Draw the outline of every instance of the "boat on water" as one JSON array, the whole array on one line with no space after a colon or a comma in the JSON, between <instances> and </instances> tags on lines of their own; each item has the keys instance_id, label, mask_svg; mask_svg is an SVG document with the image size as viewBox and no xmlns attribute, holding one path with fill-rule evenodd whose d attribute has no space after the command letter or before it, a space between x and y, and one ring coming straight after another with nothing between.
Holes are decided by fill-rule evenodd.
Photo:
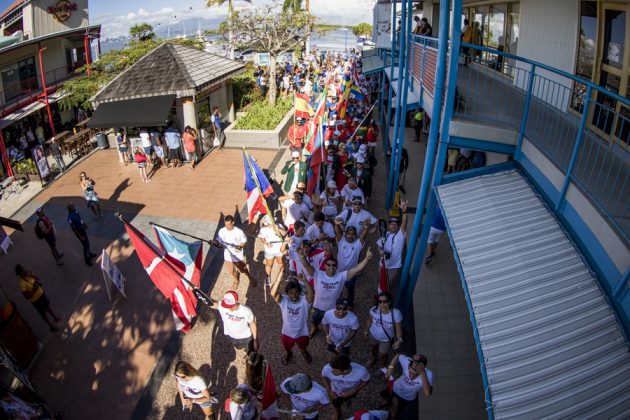
<instances>
[{"instance_id":1,"label":"boat on water","mask_svg":"<svg viewBox=\"0 0 630 420\"><path fill-rule=\"evenodd\" d=\"M370 38L370 37L363 35L361 35L357 37L357 44L364 46L374 46L375 44Z\"/></svg>"}]
</instances>

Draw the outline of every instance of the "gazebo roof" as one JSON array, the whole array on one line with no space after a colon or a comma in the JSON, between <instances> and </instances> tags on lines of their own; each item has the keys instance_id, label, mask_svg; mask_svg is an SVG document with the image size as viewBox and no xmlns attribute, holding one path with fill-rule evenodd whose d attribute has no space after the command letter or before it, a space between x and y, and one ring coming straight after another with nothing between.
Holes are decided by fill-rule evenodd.
<instances>
[{"instance_id":1,"label":"gazebo roof","mask_svg":"<svg viewBox=\"0 0 630 420\"><path fill-rule=\"evenodd\" d=\"M175 94L177 97L192 96L220 82L244 71L245 65L241 63L210 53L182 45L170 43L163 43L131 66L99 91L92 99L95 106L101 103L137 98Z\"/></svg>"}]
</instances>

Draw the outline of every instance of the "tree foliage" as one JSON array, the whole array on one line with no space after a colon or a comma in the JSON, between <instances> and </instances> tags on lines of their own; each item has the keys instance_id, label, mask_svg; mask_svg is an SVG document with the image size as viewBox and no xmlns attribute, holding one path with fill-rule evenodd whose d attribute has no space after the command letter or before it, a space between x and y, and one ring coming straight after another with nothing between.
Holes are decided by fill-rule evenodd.
<instances>
[{"instance_id":1,"label":"tree foliage","mask_svg":"<svg viewBox=\"0 0 630 420\"><path fill-rule=\"evenodd\" d=\"M371 36L373 32L373 26L367 23L359 23L351 28L351 29L355 36L359 36L363 35L367 36Z\"/></svg>"},{"instance_id":2,"label":"tree foliage","mask_svg":"<svg viewBox=\"0 0 630 420\"><path fill-rule=\"evenodd\" d=\"M286 52L292 52L297 47L303 44L312 31L315 19L313 16L301 11L294 13L282 13L282 3L276 0L271 3L252 9L235 12L235 18L232 23L231 28L233 35L228 41L232 48L236 47L247 48L259 52L269 53L270 57L269 93L268 100L271 105L275 104L277 96L276 79L276 69L277 57Z\"/></svg>"},{"instance_id":3,"label":"tree foliage","mask_svg":"<svg viewBox=\"0 0 630 420\"><path fill-rule=\"evenodd\" d=\"M302 9L302 0L284 0L282 7L284 13L298 13L303 10Z\"/></svg>"},{"instance_id":4,"label":"tree foliage","mask_svg":"<svg viewBox=\"0 0 630 420\"><path fill-rule=\"evenodd\" d=\"M64 96L58 101L62 109L70 109L78 107L88 110L92 109L91 99L97 92L118 75L165 41L161 40L150 39L145 41L131 41L126 48L119 50L113 50L103 54L99 60L90 64L90 76L87 75L87 65L74 71L80 76L64 83L62 90ZM196 40L169 40L169 42L181 44L203 50L203 44Z\"/></svg>"},{"instance_id":5,"label":"tree foliage","mask_svg":"<svg viewBox=\"0 0 630 420\"><path fill-rule=\"evenodd\" d=\"M274 130L286 115L293 108L292 99L289 97L279 99L277 104L273 106L265 101L253 103L248 110L247 114L237 120L235 129L250 130Z\"/></svg>"},{"instance_id":6,"label":"tree foliage","mask_svg":"<svg viewBox=\"0 0 630 420\"><path fill-rule=\"evenodd\" d=\"M144 41L151 40L155 39L155 34L151 25L147 23L137 24L132 26L129 30L130 36L136 40L140 41Z\"/></svg>"}]
</instances>

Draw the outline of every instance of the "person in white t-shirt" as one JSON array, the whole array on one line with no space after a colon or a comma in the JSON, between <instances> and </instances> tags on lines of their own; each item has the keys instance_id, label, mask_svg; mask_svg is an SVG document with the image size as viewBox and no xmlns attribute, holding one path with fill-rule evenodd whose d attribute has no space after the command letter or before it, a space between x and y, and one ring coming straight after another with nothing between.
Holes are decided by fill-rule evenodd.
<instances>
[{"instance_id":1,"label":"person in white t-shirt","mask_svg":"<svg viewBox=\"0 0 630 420\"><path fill-rule=\"evenodd\" d=\"M300 413L306 419L312 419L317 418L318 412L325 408L330 402L326 389L311 379L308 375L301 373L297 374L284 380L280 385L282 393L282 400L286 405L291 407L293 412Z\"/></svg>"},{"instance_id":2,"label":"person in white t-shirt","mask_svg":"<svg viewBox=\"0 0 630 420\"><path fill-rule=\"evenodd\" d=\"M183 409L187 408L192 410L193 404L197 405L201 408L207 419L213 418L213 411L212 404L216 404L218 401L212 398L208 390L208 386L198 370L188 363L184 361L180 361L175 365L174 373L177 383L178 390Z\"/></svg>"},{"instance_id":3,"label":"person in white t-shirt","mask_svg":"<svg viewBox=\"0 0 630 420\"><path fill-rule=\"evenodd\" d=\"M214 302L210 308L218 310L223 322L224 333L233 344L237 354L237 358L246 356L248 350L258 351L259 347L258 334L256 319L250 308L239 303L239 295L234 291L227 291L221 302ZM244 382L245 376L240 374L239 380Z\"/></svg>"},{"instance_id":4,"label":"person in white t-shirt","mask_svg":"<svg viewBox=\"0 0 630 420\"><path fill-rule=\"evenodd\" d=\"M306 236L308 240L312 243L316 243L321 248L325 247L326 243L334 240L335 236L335 231L333 225L330 223L325 221L325 215L321 212L316 212L313 217L314 223L307 229Z\"/></svg>"},{"instance_id":5,"label":"person in white t-shirt","mask_svg":"<svg viewBox=\"0 0 630 420\"><path fill-rule=\"evenodd\" d=\"M350 350L350 345L359 328L359 324L357 316L348 309L349 305L349 300L344 298L337 299L335 308L327 311L324 316L322 322L323 327L326 333L326 341L328 345L328 350L336 354L342 353L348 355Z\"/></svg>"},{"instance_id":6,"label":"person in white t-shirt","mask_svg":"<svg viewBox=\"0 0 630 420\"><path fill-rule=\"evenodd\" d=\"M248 278L250 286L257 287L257 282L251 276L245 261L244 248L247 243L247 238L244 232L239 228L235 226L235 220L233 216L227 215L224 219L225 226L218 231L217 239L212 241L213 245L224 248L224 259L227 270L233 277L232 289L237 289L239 284L239 273L244 275Z\"/></svg>"},{"instance_id":7,"label":"person in white t-shirt","mask_svg":"<svg viewBox=\"0 0 630 420\"><path fill-rule=\"evenodd\" d=\"M389 412L386 410L359 410L345 420L386 420L390 418Z\"/></svg>"},{"instance_id":8,"label":"person in white t-shirt","mask_svg":"<svg viewBox=\"0 0 630 420\"><path fill-rule=\"evenodd\" d=\"M284 201L282 205L286 210L286 214L284 219L284 223L291 233L294 231L294 223L297 221L302 221L307 228L309 225L309 221L310 211L307 205L303 201L303 193L296 189L293 193L293 198L292 202L289 200Z\"/></svg>"},{"instance_id":9,"label":"person in white t-shirt","mask_svg":"<svg viewBox=\"0 0 630 420\"><path fill-rule=\"evenodd\" d=\"M320 198L322 201L322 211L324 215L328 218L332 219L338 214L342 199L336 184L334 180L330 180L327 184L327 188L320 194Z\"/></svg>"},{"instance_id":10,"label":"person in white t-shirt","mask_svg":"<svg viewBox=\"0 0 630 420\"><path fill-rule=\"evenodd\" d=\"M314 278L314 284L315 296L312 313L310 337L312 338L316 333L326 311L335 307L335 303L342 293L345 282L353 278L362 271L371 259L373 255L368 247L365 257L358 265L347 271L337 272L338 263L337 259L331 256L326 261L324 271L314 268L308 261L303 251L300 251L300 259L308 274Z\"/></svg>"},{"instance_id":11,"label":"person in white t-shirt","mask_svg":"<svg viewBox=\"0 0 630 420\"><path fill-rule=\"evenodd\" d=\"M369 230L368 233L372 233L376 231L377 227L377 219L369 212L363 209L362 208L362 200L358 197L354 197L352 203L352 207L348 209L341 211L337 217L335 223L337 223L337 220L341 221L345 227L350 226L354 226L359 234L366 228Z\"/></svg>"},{"instance_id":12,"label":"person in white t-shirt","mask_svg":"<svg viewBox=\"0 0 630 420\"><path fill-rule=\"evenodd\" d=\"M349 357L343 354L334 357L332 361L323 368L321 374L324 385L335 409L335 419L340 419L342 414L341 409L344 402L350 400L358 394L362 389L366 387L370 379L370 374L364 366L350 361Z\"/></svg>"},{"instance_id":13,"label":"person in white t-shirt","mask_svg":"<svg viewBox=\"0 0 630 420\"><path fill-rule=\"evenodd\" d=\"M388 230L384 242L382 238L377 241L379 250L385 261L385 267L387 270L387 274L389 289L393 296L397 296L404 258L404 253L406 241L407 215L407 201L401 201L400 208L402 214L402 218L396 217L390 217L388 226Z\"/></svg>"},{"instance_id":14,"label":"person in white t-shirt","mask_svg":"<svg viewBox=\"0 0 630 420\"><path fill-rule=\"evenodd\" d=\"M298 346L306 362L310 364L312 362L312 358L307 349L309 343L308 324L308 314L314 299L314 291L310 283L301 276L283 282L283 273L280 271L271 288L271 296L280 306L282 317L282 335L281 339L284 350L284 353L281 360L284 366L287 364L292 354L292 349L294 345ZM281 284L284 284L284 294L279 293ZM302 296L302 288L306 290L306 295Z\"/></svg>"},{"instance_id":15,"label":"person in white t-shirt","mask_svg":"<svg viewBox=\"0 0 630 420\"><path fill-rule=\"evenodd\" d=\"M386 366L389 351L398 349L402 343L403 339L402 323L403 317L401 312L397 309L393 307L393 300L392 295L388 292L379 292L376 297L376 305L370 309L370 312L365 329L365 336L369 335L371 346L371 358L367 365L369 367L373 367L376 362L377 354L383 366Z\"/></svg>"},{"instance_id":16,"label":"person in white t-shirt","mask_svg":"<svg viewBox=\"0 0 630 420\"><path fill-rule=\"evenodd\" d=\"M392 379L392 374L397 364L400 363L402 370L402 374L399 378L395 379L392 390L388 388L384 389L380 395L384 398L385 402L382 406L387 407L391 406L393 401L397 401L394 407L393 417L405 418L410 415L407 411L407 408L417 404L417 396L420 391L427 399L432 393L433 373L426 367L428 362L426 356L418 354L410 357L399 354L394 356L385 373L385 378Z\"/></svg>"},{"instance_id":17,"label":"person in white t-shirt","mask_svg":"<svg viewBox=\"0 0 630 420\"><path fill-rule=\"evenodd\" d=\"M150 135L147 129L142 129L139 134L139 136L141 140L141 145L145 154L147 157L149 166L153 166L152 153L152 144Z\"/></svg>"},{"instance_id":18,"label":"person in white t-shirt","mask_svg":"<svg viewBox=\"0 0 630 420\"><path fill-rule=\"evenodd\" d=\"M283 254L282 246L284 241L280 234L283 233L279 228L274 226L270 217L267 215L261 219L261 228L258 237L264 245L264 259L266 278L266 284L271 285L271 276L274 264L276 264L281 267L283 266Z\"/></svg>"},{"instance_id":19,"label":"person in white t-shirt","mask_svg":"<svg viewBox=\"0 0 630 420\"><path fill-rule=\"evenodd\" d=\"M344 232L342 221L335 219L335 226L337 245L337 259L339 263L338 271L348 270L358 264L360 255L363 249L368 231L368 229L363 229L357 240L357 229L353 226L347 226ZM354 308L355 289L358 276L345 283L346 297L348 298L350 307Z\"/></svg>"},{"instance_id":20,"label":"person in white t-shirt","mask_svg":"<svg viewBox=\"0 0 630 420\"><path fill-rule=\"evenodd\" d=\"M343 200L346 208L351 208L354 197L359 197L364 205L365 203L365 196L362 190L358 187L357 183L356 178L352 177L348 177L348 182L342 189L340 193Z\"/></svg>"}]
</instances>

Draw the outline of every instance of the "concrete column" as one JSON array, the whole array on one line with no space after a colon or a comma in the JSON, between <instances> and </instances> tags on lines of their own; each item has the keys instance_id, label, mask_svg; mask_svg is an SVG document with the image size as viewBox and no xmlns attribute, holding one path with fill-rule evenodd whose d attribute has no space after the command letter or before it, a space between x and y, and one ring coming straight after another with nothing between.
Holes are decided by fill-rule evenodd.
<instances>
[{"instance_id":1,"label":"concrete column","mask_svg":"<svg viewBox=\"0 0 630 420\"><path fill-rule=\"evenodd\" d=\"M228 80L227 80L225 85L226 93L226 98L227 106L229 111L228 114L228 118L230 122L234 122L235 120L235 109L233 97L233 87L232 80L230 79Z\"/></svg>"},{"instance_id":2,"label":"concrete column","mask_svg":"<svg viewBox=\"0 0 630 420\"><path fill-rule=\"evenodd\" d=\"M183 123L183 127L187 126L191 127L198 131L197 115L195 110L195 106L192 97L182 98L182 107Z\"/></svg>"}]
</instances>

